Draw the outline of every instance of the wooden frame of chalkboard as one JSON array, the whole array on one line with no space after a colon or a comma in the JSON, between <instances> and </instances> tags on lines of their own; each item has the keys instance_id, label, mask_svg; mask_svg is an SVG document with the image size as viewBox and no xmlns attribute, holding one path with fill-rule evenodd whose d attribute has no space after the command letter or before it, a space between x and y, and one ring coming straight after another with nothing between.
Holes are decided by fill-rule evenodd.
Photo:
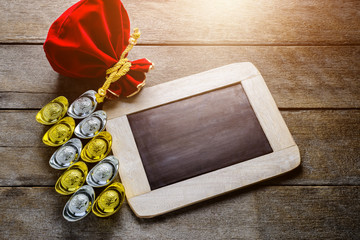
<instances>
[{"instance_id":1,"label":"wooden frame of chalkboard","mask_svg":"<svg viewBox=\"0 0 360 240\"><path fill-rule=\"evenodd\" d=\"M143 218L148 218L163 214L225 193L243 187L262 181L289 171L297 167L300 163L300 156L299 151L260 73L252 63L247 62L232 64L144 89L138 96L121 101L110 101L103 107L108 115L107 130L113 135L113 153L120 160L119 173L126 192L128 203L137 216ZM260 125L271 147L273 152L253 158L167 185L154 189L150 185L144 165L129 120L129 115L134 114L177 102L221 89L239 85L239 83L244 91Z\"/></svg>"}]
</instances>

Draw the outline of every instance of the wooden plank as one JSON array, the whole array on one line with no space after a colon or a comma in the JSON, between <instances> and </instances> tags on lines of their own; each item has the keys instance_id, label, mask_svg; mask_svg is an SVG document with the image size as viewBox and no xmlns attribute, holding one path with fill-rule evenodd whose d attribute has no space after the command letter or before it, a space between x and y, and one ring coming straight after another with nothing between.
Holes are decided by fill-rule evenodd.
<instances>
[{"instance_id":1,"label":"wooden plank","mask_svg":"<svg viewBox=\"0 0 360 240\"><path fill-rule=\"evenodd\" d=\"M360 83L359 79L360 73L360 46L336 47L267 47L255 46L247 47L243 46L237 47L191 47L187 46L169 47L137 46L131 52L129 58L134 59L145 57L149 58L156 64L155 69L148 74L147 84L145 88L204 71L236 62L252 62L259 70L263 76L279 108L360 108ZM103 80L76 80L60 76L53 71L47 62L41 46L21 46L9 45L0 47L0 104L0 108L40 108L49 101L61 94L67 96L71 101L88 89L96 89L101 85Z\"/></svg>"},{"instance_id":2,"label":"wooden plank","mask_svg":"<svg viewBox=\"0 0 360 240\"><path fill-rule=\"evenodd\" d=\"M37 111L30 110L28 111L13 111L0 111L0 147L12 147L21 146L21 148L28 147L43 147L47 146L41 141L43 136L50 127L42 125L36 122L35 117ZM55 147L51 147L51 149L56 149Z\"/></svg>"},{"instance_id":3,"label":"wooden plank","mask_svg":"<svg viewBox=\"0 0 360 240\"><path fill-rule=\"evenodd\" d=\"M51 156L55 150L54 148L46 147L42 148L34 147L0 147L0 156L2 156L2 160L0 174L0 186L29 186L40 185L38 186L54 185L63 171L54 169L50 167L49 162Z\"/></svg>"},{"instance_id":4,"label":"wooden plank","mask_svg":"<svg viewBox=\"0 0 360 240\"><path fill-rule=\"evenodd\" d=\"M291 173L272 182L267 183L272 184L276 183L287 184L299 183L307 185L323 184L321 185L333 184L338 185L359 184L357 179L360 174L360 110L350 111L341 111L337 110L325 111L283 111L282 114L286 123L296 142L299 147L302 160L301 168L297 169Z\"/></svg>"},{"instance_id":5,"label":"wooden plank","mask_svg":"<svg viewBox=\"0 0 360 240\"><path fill-rule=\"evenodd\" d=\"M111 129L111 134L113 135L113 142L112 149L115 155L119 160L119 174L121 178L124 185L127 197L131 197L146 193L150 191L150 186L138 151L137 146L130 127L129 122L126 116L124 116L112 120L107 122L107 129ZM114 136L123 136L123 138L115 137Z\"/></svg>"},{"instance_id":6,"label":"wooden plank","mask_svg":"<svg viewBox=\"0 0 360 240\"><path fill-rule=\"evenodd\" d=\"M288 174L266 182L263 184L308 185L360 185L360 110L307 110L291 111L281 111L282 115L299 147L302 163L300 167ZM56 148L46 147L40 140L49 127L38 124L35 120L36 111L0 111L0 144L1 148L2 164L0 171L0 186L25 185L53 185L57 171L49 169L48 162L51 155ZM17 163L24 167L16 168Z\"/></svg>"},{"instance_id":7,"label":"wooden plank","mask_svg":"<svg viewBox=\"0 0 360 240\"><path fill-rule=\"evenodd\" d=\"M259 74L256 68L250 62L244 62L240 63L235 63L210 70L178 79L145 89L136 97L127 99L123 101L109 101L104 105L104 109L107 113L110 120L124 115L138 112L143 110L173 102L216 89L238 83L243 80L251 78Z\"/></svg>"},{"instance_id":8,"label":"wooden plank","mask_svg":"<svg viewBox=\"0 0 360 240\"><path fill-rule=\"evenodd\" d=\"M133 197L127 197L128 203L138 217L145 218L151 218L187 206L227 193L236 189L250 185L289 171L300 165L300 158L299 151L297 146L293 146L286 149L281 150L230 166L223 168L160 188L145 194Z\"/></svg>"},{"instance_id":9,"label":"wooden plank","mask_svg":"<svg viewBox=\"0 0 360 240\"><path fill-rule=\"evenodd\" d=\"M251 0L235 1L226 1L218 0L209 2L205 0L165 1L153 0L149 1L133 0L123 0L124 4L129 13L132 26L140 28L143 33L139 43L152 44L182 44L186 43L197 44L325 44L356 44L360 42L359 26L360 20L359 16L360 4L357 0L333 0L329 2L325 0L318 1L308 0L301 1L289 0L285 1L277 0L268 1L264 0L255 2ZM52 22L64 11L78 0L65 1L57 0L52 1L38 0L36 4L28 0L13 0L0 2L0 22L5 24L0 24L0 42L29 42L42 43Z\"/></svg>"},{"instance_id":10,"label":"wooden plank","mask_svg":"<svg viewBox=\"0 0 360 240\"><path fill-rule=\"evenodd\" d=\"M360 228L358 227L360 206L360 186L326 187L301 186L297 187L266 187L260 186L238 191L231 194L183 209L157 218L140 220L134 216L126 203L116 215L105 219L96 217L92 214L78 222L70 223L64 220L61 215L63 207L69 197L57 194L53 188L0 188L0 229L3 239L148 239L290 239L356 239L360 234Z\"/></svg>"}]
</instances>

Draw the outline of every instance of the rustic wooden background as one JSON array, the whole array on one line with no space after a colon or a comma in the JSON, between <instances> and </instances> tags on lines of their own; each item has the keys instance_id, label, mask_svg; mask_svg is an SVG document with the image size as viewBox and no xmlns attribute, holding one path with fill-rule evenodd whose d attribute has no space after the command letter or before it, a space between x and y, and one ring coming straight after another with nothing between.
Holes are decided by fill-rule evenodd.
<instances>
[{"instance_id":1,"label":"rustic wooden background","mask_svg":"<svg viewBox=\"0 0 360 240\"><path fill-rule=\"evenodd\" d=\"M0 5L0 81L0 238L11 239L234 239L359 239L360 233L360 57L360 0L259 0L223 1L191 0L175 1L147 0L123 0L129 13L133 27L139 27L143 33L138 45L128 57L132 59L147 57L156 63L156 69L148 75L148 87L157 84L231 63L242 61L252 61L263 75L300 150L303 165L290 173L255 186L251 187L153 219L137 219L125 203L119 213L107 219L101 219L91 215L79 222L69 223L64 220L60 212L69 197L58 195L52 187L61 173L49 167L48 161L54 149L43 145L40 138L48 128L35 122L35 114L47 102L59 95L66 95L70 101L89 88L97 89L100 83L74 80L60 76L51 69L44 55L42 45L52 22L77 0L1 0Z\"/></svg>"}]
</instances>

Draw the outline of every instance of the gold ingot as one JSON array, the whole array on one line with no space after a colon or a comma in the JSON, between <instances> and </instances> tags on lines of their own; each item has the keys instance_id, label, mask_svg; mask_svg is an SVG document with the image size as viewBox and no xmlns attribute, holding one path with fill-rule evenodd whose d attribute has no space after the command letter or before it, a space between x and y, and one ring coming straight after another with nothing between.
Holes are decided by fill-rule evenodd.
<instances>
[{"instance_id":1,"label":"gold ingot","mask_svg":"<svg viewBox=\"0 0 360 240\"><path fill-rule=\"evenodd\" d=\"M46 125L50 125L54 124L60 120L66 113L68 108L68 100L63 96L61 96L56 98L43 107L37 114L36 116L36 120L40 123Z\"/></svg>"},{"instance_id":2,"label":"gold ingot","mask_svg":"<svg viewBox=\"0 0 360 240\"><path fill-rule=\"evenodd\" d=\"M73 193L81 187L85 182L88 171L87 165L84 162L80 161L71 166L60 176L55 185L55 190L59 193L63 195L68 195Z\"/></svg>"},{"instance_id":3,"label":"gold ingot","mask_svg":"<svg viewBox=\"0 0 360 240\"><path fill-rule=\"evenodd\" d=\"M93 163L101 160L107 156L110 153L112 144L112 137L110 133L105 131L100 133L90 141L86 144L81 153L81 157L84 161Z\"/></svg>"},{"instance_id":4,"label":"gold ingot","mask_svg":"<svg viewBox=\"0 0 360 240\"><path fill-rule=\"evenodd\" d=\"M74 131L75 126L75 122L73 118L70 117L66 117L61 120L55 125L53 126L44 134L43 139L44 144L51 146L59 146L63 144L68 141L71 137Z\"/></svg>"},{"instance_id":5,"label":"gold ingot","mask_svg":"<svg viewBox=\"0 0 360 240\"><path fill-rule=\"evenodd\" d=\"M123 186L121 183L115 182L107 187L96 199L92 207L92 211L96 216L101 217L108 217L112 215L118 211L123 203L125 198L125 191Z\"/></svg>"}]
</instances>

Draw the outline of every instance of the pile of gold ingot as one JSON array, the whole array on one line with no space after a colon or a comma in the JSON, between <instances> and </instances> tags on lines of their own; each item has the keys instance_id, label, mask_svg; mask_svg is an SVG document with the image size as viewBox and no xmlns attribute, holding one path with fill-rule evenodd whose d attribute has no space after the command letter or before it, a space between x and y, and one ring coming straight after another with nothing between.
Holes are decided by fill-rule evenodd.
<instances>
[{"instance_id":1,"label":"pile of gold ingot","mask_svg":"<svg viewBox=\"0 0 360 240\"><path fill-rule=\"evenodd\" d=\"M91 90L84 93L68 107L68 101L65 97L61 96L53 100L41 109L36 116L37 121L45 125L54 125L44 134L43 139L44 144L51 146L60 146L51 157L49 163L51 167L61 170L66 169L56 182L55 187L56 192L63 195L72 195L64 207L63 214L64 218L69 221L77 221L83 218L92 211L97 217L107 217L112 215L118 211L124 201L125 195L124 187L121 183L117 182L110 184L114 179L118 171L118 159L110 155L112 143L112 135L104 130L107 120L105 112L101 110L95 111L97 104L95 95L96 91ZM94 187L103 187L107 186L95 200ZM81 139L92 139L83 147ZM98 163L89 171L87 163ZM83 119L75 128L75 119ZM76 137L72 138L73 132ZM64 117L67 112L68 116Z\"/></svg>"}]
</instances>

